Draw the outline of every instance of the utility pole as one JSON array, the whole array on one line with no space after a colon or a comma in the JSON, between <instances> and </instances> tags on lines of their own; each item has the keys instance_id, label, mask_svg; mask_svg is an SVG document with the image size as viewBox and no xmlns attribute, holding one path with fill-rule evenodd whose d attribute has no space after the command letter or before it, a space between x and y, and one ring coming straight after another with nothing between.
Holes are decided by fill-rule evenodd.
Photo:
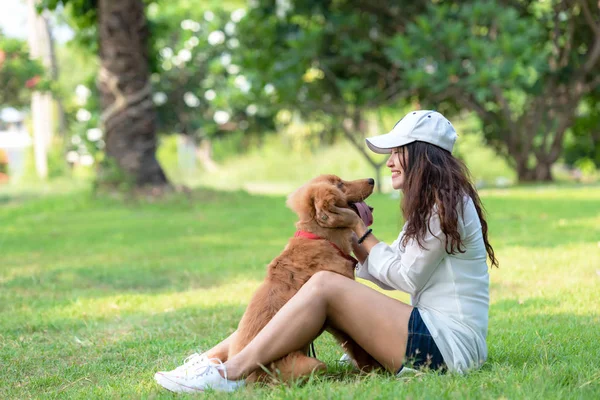
<instances>
[{"instance_id":1,"label":"utility pole","mask_svg":"<svg viewBox=\"0 0 600 400\"><path fill-rule=\"evenodd\" d=\"M53 115L53 100L50 93L36 91L32 94L31 107L33 126L33 134L34 154L36 170L39 177L43 179L47 178L48 172L47 155L52 139L52 135L54 126ZM26 0L28 9L28 41L30 49L31 58L40 60L44 67L50 70L53 69L54 59L51 35L47 19L43 14L38 14L36 6L39 0Z\"/></svg>"}]
</instances>

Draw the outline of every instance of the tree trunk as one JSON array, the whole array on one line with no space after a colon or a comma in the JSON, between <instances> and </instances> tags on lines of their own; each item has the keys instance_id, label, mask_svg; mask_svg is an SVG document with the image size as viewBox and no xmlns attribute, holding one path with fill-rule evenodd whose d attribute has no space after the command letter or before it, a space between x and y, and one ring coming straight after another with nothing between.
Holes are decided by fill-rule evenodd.
<instances>
[{"instance_id":1,"label":"tree trunk","mask_svg":"<svg viewBox=\"0 0 600 400\"><path fill-rule=\"evenodd\" d=\"M147 44L148 32L142 0L99 0L98 19L101 65L98 78L98 85L101 95L102 113L101 117L106 139L106 155L115 161L118 167L138 186L163 186L168 185L166 177L155 156L157 144L156 133L156 119L149 76Z\"/></svg>"},{"instance_id":2,"label":"tree trunk","mask_svg":"<svg viewBox=\"0 0 600 400\"><path fill-rule=\"evenodd\" d=\"M538 161L534 167L524 167L521 163L517 167L517 173L519 183L538 182L549 182L553 181L553 177L551 171L552 163Z\"/></svg>"},{"instance_id":3,"label":"tree trunk","mask_svg":"<svg viewBox=\"0 0 600 400\"><path fill-rule=\"evenodd\" d=\"M535 175L536 181L540 181L547 182L553 181L553 177L552 175L551 168L552 164L539 161L535 168Z\"/></svg>"}]
</instances>

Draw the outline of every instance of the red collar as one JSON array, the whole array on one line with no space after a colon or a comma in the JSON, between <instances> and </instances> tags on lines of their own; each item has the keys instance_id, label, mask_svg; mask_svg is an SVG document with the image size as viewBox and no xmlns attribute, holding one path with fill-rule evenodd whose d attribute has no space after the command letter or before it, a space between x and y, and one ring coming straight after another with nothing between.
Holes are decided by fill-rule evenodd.
<instances>
[{"instance_id":1,"label":"red collar","mask_svg":"<svg viewBox=\"0 0 600 400\"><path fill-rule=\"evenodd\" d=\"M294 237L301 237L313 240L327 240L329 243L331 245L336 249L341 256L350 261L353 262L354 267L358 264L358 260L353 257L349 255L344 253L339 247L332 242L324 238L310 232L299 230L295 232Z\"/></svg>"}]
</instances>

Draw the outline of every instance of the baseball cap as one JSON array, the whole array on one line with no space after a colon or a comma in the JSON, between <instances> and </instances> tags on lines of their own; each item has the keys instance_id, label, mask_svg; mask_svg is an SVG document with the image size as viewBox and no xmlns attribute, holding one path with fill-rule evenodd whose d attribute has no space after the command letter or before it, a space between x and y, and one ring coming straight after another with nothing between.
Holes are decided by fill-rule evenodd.
<instances>
[{"instance_id":1,"label":"baseball cap","mask_svg":"<svg viewBox=\"0 0 600 400\"><path fill-rule=\"evenodd\" d=\"M416 141L420 141L429 143L451 152L457 137L456 131L452 125L443 115L438 112L430 110L420 110L416 111L411 111L398 122L389 133L367 138L366 141L368 146L373 152L381 154L391 153L392 149L409 144Z\"/></svg>"}]
</instances>

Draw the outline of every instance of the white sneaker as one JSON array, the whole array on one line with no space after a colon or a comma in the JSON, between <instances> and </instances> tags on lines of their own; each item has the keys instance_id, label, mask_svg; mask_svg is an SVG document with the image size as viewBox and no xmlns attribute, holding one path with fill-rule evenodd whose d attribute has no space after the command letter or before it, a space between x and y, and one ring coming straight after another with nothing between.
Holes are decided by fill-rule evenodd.
<instances>
[{"instance_id":1,"label":"white sneaker","mask_svg":"<svg viewBox=\"0 0 600 400\"><path fill-rule=\"evenodd\" d=\"M158 373L164 375L168 375L181 376L184 372L186 370L197 365L203 365L209 362L208 358L203 352L202 354L198 353L194 353L186 358L181 366L179 366L173 370L169 371L159 371Z\"/></svg>"},{"instance_id":2,"label":"white sneaker","mask_svg":"<svg viewBox=\"0 0 600 400\"><path fill-rule=\"evenodd\" d=\"M218 359L208 359L203 363L195 363L189 366L185 369L181 368L176 374L173 370L169 373L159 372L155 374L155 379L162 387L173 392L180 393L184 393L201 392L209 389L228 392L234 391L245 384L244 380L236 381L231 381L227 379L227 373L224 364ZM223 371L226 377L222 377L219 371Z\"/></svg>"}]
</instances>

